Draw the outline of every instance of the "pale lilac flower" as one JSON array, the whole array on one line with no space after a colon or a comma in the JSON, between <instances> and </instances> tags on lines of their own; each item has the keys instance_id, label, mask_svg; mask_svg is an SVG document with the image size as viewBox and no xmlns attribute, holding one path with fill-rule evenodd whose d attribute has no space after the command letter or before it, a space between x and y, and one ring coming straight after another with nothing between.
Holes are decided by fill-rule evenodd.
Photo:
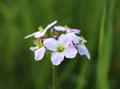
<instances>
[{"instance_id":1,"label":"pale lilac flower","mask_svg":"<svg viewBox=\"0 0 120 89\"><path fill-rule=\"evenodd\" d=\"M90 59L90 55L88 50L84 44L80 44L77 46L79 54L82 55L86 55L88 59Z\"/></svg>"},{"instance_id":2,"label":"pale lilac flower","mask_svg":"<svg viewBox=\"0 0 120 89\"><path fill-rule=\"evenodd\" d=\"M67 37L73 41L75 43L79 43L79 41L80 37L75 34L78 34L80 33L80 30L76 29L72 29L67 27L68 26L62 27L64 26L54 26L54 29L58 31L61 31L66 32Z\"/></svg>"},{"instance_id":3,"label":"pale lilac flower","mask_svg":"<svg viewBox=\"0 0 120 89\"><path fill-rule=\"evenodd\" d=\"M90 55L88 50L84 43L88 42L82 37L81 37L78 44L76 44L76 46L80 55L86 55L88 59L90 59Z\"/></svg>"},{"instance_id":4,"label":"pale lilac flower","mask_svg":"<svg viewBox=\"0 0 120 89\"><path fill-rule=\"evenodd\" d=\"M51 60L54 65L58 65L64 60L64 56L67 58L74 58L76 56L77 52L76 48L72 46L70 46L71 40L67 37L68 36L63 34L57 39L59 40L57 40L53 38L49 38L45 40L43 44L45 45L47 49L53 51L52 55L51 56Z\"/></svg>"},{"instance_id":5,"label":"pale lilac flower","mask_svg":"<svg viewBox=\"0 0 120 89\"><path fill-rule=\"evenodd\" d=\"M69 39L75 43L79 43L79 41L80 37L75 34L71 33L67 33L66 35Z\"/></svg>"},{"instance_id":6,"label":"pale lilac flower","mask_svg":"<svg viewBox=\"0 0 120 89\"><path fill-rule=\"evenodd\" d=\"M69 33L79 34L80 32L80 30L76 29L72 29L66 26L65 27L61 26L54 26L54 29L58 31L61 31Z\"/></svg>"},{"instance_id":7,"label":"pale lilac flower","mask_svg":"<svg viewBox=\"0 0 120 89\"><path fill-rule=\"evenodd\" d=\"M35 51L34 53L35 57L36 62L37 61L41 60L44 56L46 51L46 48L44 46L40 48L36 50Z\"/></svg>"},{"instance_id":8,"label":"pale lilac flower","mask_svg":"<svg viewBox=\"0 0 120 89\"><path fill-rule=\"evenodd\" d=\"M85 45L86 41L83 37L79 37L78 35L80 32L81 31L77 29L73 29L66 26L65 27L61 26L54 26L52 29L51 27L57 23L57 21L52 22L51 24L47 25L48 26L44 29L41 27L37 28L40 30L36 32L25 37L24 37L25 39L33 36L38 39L34 40L36 41L33 41L36 46L34 47L30 47L30 50L34 52L34 57L36 61L42 60L44 56L46 51L50 51L51 55L51 60L54 66L55 65L59 65L64 59L64 57L72 59L72 57L73 59L76 55L78 51L80 55L86 55L88 59L90 59L90 55L88 50L86 46ZM51 28L50 33L51 32L50 36L54 37L52 38L47 38L46 39L45 34L49 28L50 28ZM58 32L61 31L60 33Z\"/></svg>"},{"instance_id":9,"label":"pale lilac flower","mask_svg":"<svg viewBox=\"0 0 120 89\"><path fill-rule=\"evenodd\" d=\"M44 56L46 51L46 49L43 44L43 40L40 38L41 39L37 39L33 41L36 46L34 47L30 47L30 50L34 52L34 57L36 61L37 61L41 60Z\"/></svg>"},{"instance_id":10,"label":"pale lilac flower","mask_svg":"<svg viewBox=\"0 0 120 89\"><path fill-rule=\"evenodd\" d=\"M30 47L30 50L33 51L35 56L34 57L35 60L37 61L42 60L45 54L46 50L47 49L43 46L39 48L38 46L34 47Z\"/></svg>"},{"instance_id":11,"label":"pale lilac flower","mask_svg":"<svg viewBox=\"0 0 120 89\"><path fill-rule=\"evenodd\" d=\"M44 29L40 27L39 30L41 31L38 31L29 35L24 37L26 39L33 36L36 38L40 38L40 37L44 36L44 35L47 31L47 30L57 23L57 21L52 22L51 24L47 25L47 27L43 30Z\"/></svg>"}]
</instances>

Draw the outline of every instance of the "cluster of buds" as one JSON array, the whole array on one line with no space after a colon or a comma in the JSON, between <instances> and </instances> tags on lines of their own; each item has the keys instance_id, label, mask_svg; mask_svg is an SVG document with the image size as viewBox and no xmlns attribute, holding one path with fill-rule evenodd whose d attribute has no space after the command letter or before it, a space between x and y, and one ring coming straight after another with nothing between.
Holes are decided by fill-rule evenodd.
<instances>
[{"instance_id":1,"label":"cluster of buds","mask_svg":"<svg viewBox=\"0 0 120 89\"><path fill-rule=\"evenodd\" d=\"M73 29L66 26L53 26L58 22L56 21L53 22L46 26L46 28L44 29L41 27L37 28L40 30L27 36L25 36L25 39L30 37L34 36L35 40L33 41L35 45L35 47L30 47L30 50L34 52L35 57L34 57L36 61L40 61L39 60L43 59L44 56L47 51L51 51L48 53L51 53L51 60L54 66L55 65L59 65L64 59L64 57L69 58L71 59L76 57L77 53L79 53L81 55L86 55L88 59L90 59L90 55L88 50L85 45L86 41L87 42L82 36L77 36L80 34L80 30L76 29ZM50 31L49 37L47 33L48 29L50 29L50 30L49 33Z\"/></svg>"}]
</instances>

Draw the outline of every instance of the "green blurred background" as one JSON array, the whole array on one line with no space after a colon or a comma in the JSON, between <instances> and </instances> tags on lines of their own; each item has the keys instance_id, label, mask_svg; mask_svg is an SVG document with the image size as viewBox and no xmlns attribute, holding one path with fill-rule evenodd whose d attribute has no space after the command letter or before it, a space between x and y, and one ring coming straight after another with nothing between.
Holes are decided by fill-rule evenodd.
<instances>
[{"instance_id":1,"label":"green blurred background","mask_svg":"<svg viewBox=\"0 0 120 89\"><path fill-rule=\"evenodd\" d=\"M29 49L29 47L34 46L32 42L33 38L30 38L26 40L23 37L35 31L37 31L37 27L41 25L45 27L48 24L55 20L59 20L58 21L57 25L67 25L73 28L81 29L81 34L85 37L88 42L86 45L88 48L91 55L91 59L89 62L85 56L79 56L79 55L75 58L71 60L66 59L58 66L56 68L57 71L55 79L56 83L56 89L120 89L120 39L120 0L0 0L0 89L52 89L52 65L49 56L45 56L45 58L37 63L34 59L34 54Z\"/></svg>"}]
</instances>

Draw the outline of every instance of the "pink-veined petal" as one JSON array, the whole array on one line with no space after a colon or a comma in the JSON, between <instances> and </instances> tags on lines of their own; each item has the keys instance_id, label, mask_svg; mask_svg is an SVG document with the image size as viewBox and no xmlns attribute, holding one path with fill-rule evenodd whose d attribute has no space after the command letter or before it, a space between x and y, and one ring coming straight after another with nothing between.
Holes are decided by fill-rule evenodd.
<instances>
[{"instance_id":1,"label":"pink-veined petal","mask_svg":"<svg viewBox=\"0 0 120 89\"><path fill-rule=\"evenodd\" d=\"M77 49L74 47L67 47L64 52L66 58L74 58L75 57L77 53Z\"/></svg>"},{"instance_id":2,"label":"pink-veined petal","mask_svg":"<svg viewBox=\"0 0 120 89\"><path fill-rule=\"evenodd\" d=\"M41 60L44 56L46 50L44 46L38 49L34 52L35 58L36 62L37 61Z\"/></svg>"},{"instance_id":3,"label":"pink-veined petal","mask_svg":"<svg viewBox=\"0 0 120 89\"><path fill-rule=\"evenodd\" d=\"M62 53L57 52L53 52L51 56L51 60L54 66L55 65L59 65L64 59L64 54Z\"/></svg>"},{"instance_id":4,"label":"pink-veined petal","mask_svg":"<svg viewBox=\"0 0 120 89\"><path fill-rule=\"evenodd\" d=\"M54 26L54 29L58 31L66 31L66 28L62 26Z\"/></svg>"},{"instance_id":5,"label":"pink-veined petal","mask_svg":"<svg viewBox=\"0 0 120 89\"><path fill-rule=\"evenodd\" d=\"M71 38L70 40L69 38L66 34L62 34L61 36L60 34L60 38L59 36L58 41L62 44L67 47L68 46L69 46L71 42Z\"/></svg>"},{"instance_id":6,"label":"pink-veined petal","mask_svg":"<svg viewBox=\"0 0 120 89\"><path fill-rule=\"evenodd\" d=\"M82 55L86 55L88 59L90 59L90 55L88 50L84 44L79 45L77 46L79 54Z\"/></svg>"},{"instance_id":7,"label":"pink-veined petal","mask_svg":"<svg viewBox=\"0 0 120 89\"><path fill-rule=\"evenodd\" d=\"M79 43L79 41L80 37L73 33L68 33L66 34L69 39L75 43Z\"/></svg>"},{"instance_id":8,"label":"pink-veined petal","mask_svg":"<svg viewBox=\"0 0 120 89\"><path fill-rule=\"evenodd\" d=\"M58 41L56 39L52 38L47 38L49 39L45 39L43 43L46 47L47 49L52 51L56 51L56 47L58 46Z\"/></svg>"}]
</instances>

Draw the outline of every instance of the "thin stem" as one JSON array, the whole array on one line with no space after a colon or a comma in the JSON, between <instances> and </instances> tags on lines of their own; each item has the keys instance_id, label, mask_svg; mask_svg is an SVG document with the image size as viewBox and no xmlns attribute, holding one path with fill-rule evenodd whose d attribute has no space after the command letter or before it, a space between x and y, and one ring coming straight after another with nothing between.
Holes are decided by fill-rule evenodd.
<instances>
[{"instance_id":1,"label":"thin stem","mask_svg":"<svg viewBox=\"0 0 120 89\"><path fill-rule=\"evenodd\" d=\"M56 89L56 82L55 80L56 76L56 72L55 67L56 66L52 65L52 89Z\"/></svg>"}]
</instances>

